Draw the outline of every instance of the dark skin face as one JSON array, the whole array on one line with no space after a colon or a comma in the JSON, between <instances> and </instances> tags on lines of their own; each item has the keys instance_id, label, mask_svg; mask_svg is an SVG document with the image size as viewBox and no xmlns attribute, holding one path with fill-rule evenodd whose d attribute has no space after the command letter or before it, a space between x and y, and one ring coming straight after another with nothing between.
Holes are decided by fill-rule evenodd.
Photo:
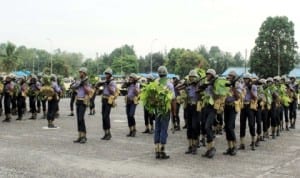
<instances>
[{"instance_id":1,"label":"dark skin face","mask_svg":"<svg viewBox=\"0 0 300 178\"><path fill-rule=\"evenodd\" d=\"M244 82L246 85L250 84L250 81L252 81L248 78L244 78Z\"/></svg>"},{"instance_id":2,"label":"dark skin face","mask_svg":"<svg viewBox=\"0 0 300 178\"><path fill-rule=\"evenodd\" d=\"M206 76L207 80L210 81L214 78L213 77L211 74L207 73Z\"/></svg>"},{"instance_id":3,"label":"dark skin face","mask_svg":"<svg viewBox=\"0 0 300 178\"><path fill-rule=\"evenodd\" d=\"M86 74L84 72L80 71L79 74L80 79L81 79L85 78Z\"/></svg>"},{"instance_id":4,"label":"dark skin face","mask_svg":"<svg viewBox=\"0 0 300 178\"><path fill-rule=\"evenodd\" d=\"M232 82L234 80L234 76L232 75L228 75L227 78L228 81Z\"/></svg>"},{"instance_id":5,"label":"dark skin face","mask_svg":"<svg viewBox=\"0 0 300 178\"><path fill-rule=\"evenodd\" d=\"M111 76L111 75L106 73L105 76L106 80L110 80Z\"/></svg>"},{"instance_id":6,"label":"dark skin face","mask_svg":"<svg viewBox=\"0 0 300 178\"><path fill-rule=\"evenodd\" d=\"M292 84L293 83L295 82L295 78L291 78L290 80Z\"/></svg>"}]
</instances>

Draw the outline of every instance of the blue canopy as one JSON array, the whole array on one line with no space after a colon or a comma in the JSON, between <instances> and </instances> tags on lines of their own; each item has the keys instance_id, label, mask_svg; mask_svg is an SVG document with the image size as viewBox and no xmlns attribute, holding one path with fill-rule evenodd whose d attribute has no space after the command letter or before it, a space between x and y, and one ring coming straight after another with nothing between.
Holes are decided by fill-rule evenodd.
<instances>
[{"instance_id":1,"label":"blue canopy","mask_svg":"<svg viewBox=\"0 0 300 178\"><path fill-rule=\"evenodd\" d=\"M293 70L289 72L288 76L290 77L293 76L297 78L300 78L300 68L294 68Z\"/></svg>"},{"instance_id":2,"label":"blue canopy","mask_svg":"<svg viewBox=\"0 0 300 178\"><path fill-rule=\"evenodd\" d=\"M29 71L16 71L12 72L14 75L22 77L25 76L26 77L31 74Z\"/></svg>"}]
</instances>

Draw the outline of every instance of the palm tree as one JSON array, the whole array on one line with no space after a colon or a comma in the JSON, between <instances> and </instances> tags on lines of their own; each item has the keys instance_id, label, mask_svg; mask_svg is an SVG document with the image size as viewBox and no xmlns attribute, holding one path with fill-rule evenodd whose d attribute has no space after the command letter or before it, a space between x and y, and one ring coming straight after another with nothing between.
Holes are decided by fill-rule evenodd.
<instances>
[{"instance_id":1,"label":"palm tree","mask_svg":"<svg viewBox=\"0 0 300 178\"><path fill-rule=\"evenodd\" d=\"M5 49L0 55L0 59L2 70L8 73L15 69L17 65L18 56L16 54L16 47L13 43L9 42L7 42Z\"/></svg>"}]
</instances>

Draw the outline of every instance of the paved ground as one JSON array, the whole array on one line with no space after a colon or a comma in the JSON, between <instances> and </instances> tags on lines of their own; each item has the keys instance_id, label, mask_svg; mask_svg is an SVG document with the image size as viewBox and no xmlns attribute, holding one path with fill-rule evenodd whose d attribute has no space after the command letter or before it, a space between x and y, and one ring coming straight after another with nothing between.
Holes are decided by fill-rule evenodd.
<instances>
[{"instance_id":1,"label":"paved ground","mask_svg":"<svg viewBox=\"0 0 300 178\"><path fill-rule=\"evenodd\" d=\"M154 160L153 140L152 135L147 135L140 133L144 128L142 108L139 106L137 110L137 127L139 132L136 138L128 138L125 136L128 132L124 106L124 98L119 97L117 108L112 110L112 133L113 137L111 141L99 141L102 134L102 126L99 108L100 108L100 98L97 98L96 106L97 108L96 115L91 117L86 114L86 120L88 132L88 143L84 145L75 144L71 141L77 137L75 117L66 116L69 112L68 99L63 99L60 106L61 110L61 118L55 122L61 129L53 130L46 130L41 127L46 126L46 121L41 119L34 121L29 120L19 121L14 120L10 123L0 123L0 177L10 178L11 177L59 177L63 178L68 177L72 178L79 177L199 177L268 177L272 178L276 177L280 178L289 177L300 177L300 130L298 129L288 132L283 132L280 137L275 140L269 140L261 144L255 152L251 151L249 145L245 151L240 151L237 156L233 157L221 155L226 148L225 136L218 136L216 140L217 153L214 159L210 160L201 157L201 154L205 152L205 148L200 148L198 155L194 156L184 154L187 147L187 142L185 136L185 130L173 134L169 132L167 151L172 158L168 160ZM296 128L300 128L299 121ZM240 129L237 123L237 131Z\"/></svg>"}]
</instances>

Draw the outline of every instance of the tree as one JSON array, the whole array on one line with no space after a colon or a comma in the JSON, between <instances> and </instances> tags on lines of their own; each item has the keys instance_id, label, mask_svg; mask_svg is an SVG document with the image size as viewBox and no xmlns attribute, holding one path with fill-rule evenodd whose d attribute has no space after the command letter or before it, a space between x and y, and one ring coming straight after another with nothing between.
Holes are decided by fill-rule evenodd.
<instances>
[{"instance_id":1,"label":"tree","mask_svg":"<svg viewBox=\"0 0 300 178\"><path fill-rule=\"evenodd\" d=\"M168 69L169 72L171 73L175 73L176 69L177 61L180 59L182 55L185 51L185 49L181 48L172 48L168 54L167 53L168 59L167 63L166 65Z\"/></svg>"},{"instance_id":2,"label":"tree","mask_svg":"<svg viewBox=\"0 0 300 178\"><path fill-rule=\"evenodd\" d=\"M298 48L297 43L294 38L294 26L293 22L288 20L286 16L281 17L277 16L275 17L268 17L262 24L258 36L255 41L255 45L250 56L250 70L258 75L263 77L267 77L289 73L294 67L296 62L296 49Z\"/></svg>"},{"instance_id":3,"label":"tree","mask_svg":"<svg viewBox=\"0 0 300 178\"><path fill-rule=\"evenodd\" d=\"M203 67L206 66L207 66L207 62L202 55L201 55L196 52L189 50L185 50L182 54L177 62L177 64L175 70L176 74L177 74L182 77L189 74L189 71L198 67L199 63L201 63Z\"/></svg>"},{"instance_id":4,"label":"tree","mask_svg":"<svg viewBox=\"0 0 300 178\"><path fill-rule=\"evenodd\" d=\"M13 43L9 42L7 42L7 43L4 50L0 55L1 64L2 68L2 70L8 73L9 72L13 71L17 67L17 63L18 57L15 52L16 51L16 47Z\"/></svg>"}]
</instances>

